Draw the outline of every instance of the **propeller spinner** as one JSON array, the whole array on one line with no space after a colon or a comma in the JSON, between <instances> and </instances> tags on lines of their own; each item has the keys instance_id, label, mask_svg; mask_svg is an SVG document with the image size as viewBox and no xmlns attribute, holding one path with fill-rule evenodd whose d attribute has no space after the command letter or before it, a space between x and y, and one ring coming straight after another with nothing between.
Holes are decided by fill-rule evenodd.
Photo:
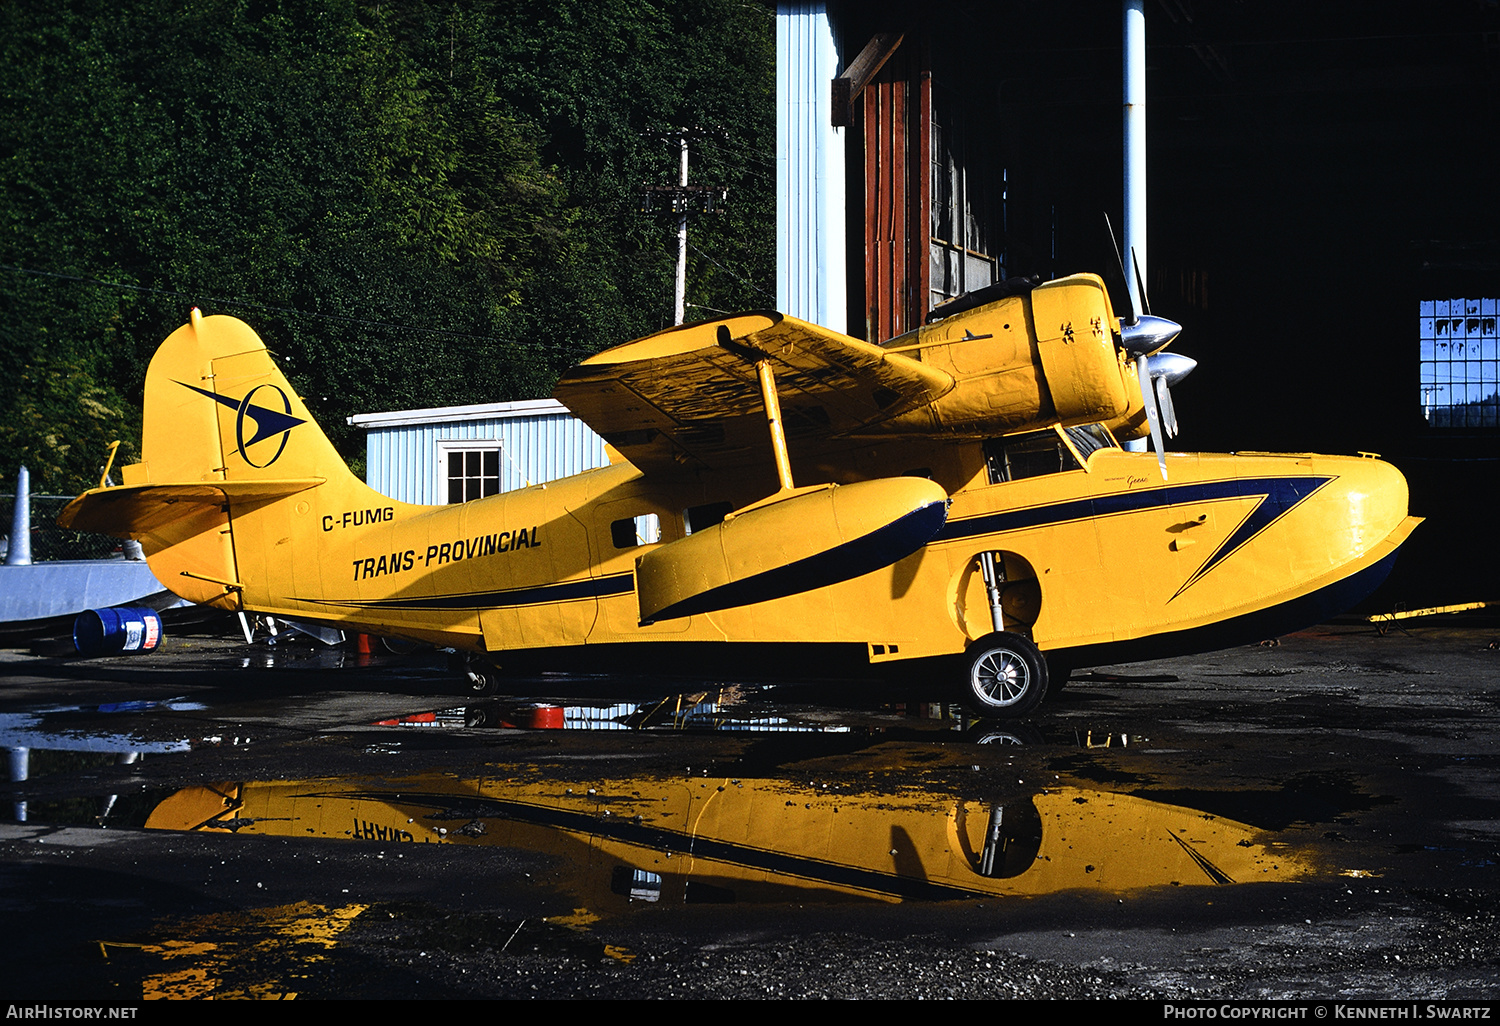
<instances>
[{"instance_id":1,"label":"propeller spinner","mask_svg":"<svg viewBox=\"0 0 1500 1026\"><path fill-rule=\"evenodd\" d=\"M1136 263L1136 279L1140 286L1139 309L1136 295L1130 294L1130 320L1121 322L1121 345L1126 354L1134 359L1151 438L1163 480L1168 480L1165 457L1165 437L1176 437L1178 425L1170 390L1196 367L1196 361L1184 356L1160 352L1181 332L1181 325L1169 319L1150 314L1143 280Z\"/></svg>"}]
</instances>

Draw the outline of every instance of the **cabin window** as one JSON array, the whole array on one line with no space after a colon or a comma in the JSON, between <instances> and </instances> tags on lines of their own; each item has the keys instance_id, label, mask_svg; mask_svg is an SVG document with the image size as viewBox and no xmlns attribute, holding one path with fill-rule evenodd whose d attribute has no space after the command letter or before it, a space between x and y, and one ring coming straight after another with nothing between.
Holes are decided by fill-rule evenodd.
<instances>
[{"instance_id":1,"label":"cabin window","mask_svg":"<svg viewBox=\"0 0 1500 1026\"><path fill-rule=\"evenodd\" d=\"M1041 431L988 440L983 444L991 483L999 483L1081 469L1081 465L1061 436L1054 430Z\"/></svg>"},{"instance_id":2,"label":"cabin window","mask_svg":"<svg viewBox=\"0 0 1500 1026\"><path fill-rule=\"evenodd\" d=\"M660 900L662 887L662 877L656 873L616 864L611 873L611 891L616 894L627 896L635 900L654 902Z\"/></svg>"},{"instance_id":3,"label":"cabin window","mask_svg":"<svg viewBox=\"0 0 1500 1026\"><path fill-rule=\"evenodd\" d=\"M446 503L460 503L496 494L500 491L500 446L496 443L488 445L458 447L445 445L440 448L439 473L439 494L446 496Z\"/></svg>"},{"instance_id":4,"label":"cabin window","mask_svg":"<svg viewBox=\"0 0 1500 1026\"><path fill-rule=\"evenodd\" d=\"M1500 427L1500 335L1497 331L1497 318L1500 314L1500 299L1469 299L1427 300L1420 301L1419 337L1421 402L1425 421L1433 428L1471 429Z\"/></svg>"},{"instance_id":5,"label":"cabin window","mask_svg":"<svg viewBox=\"0 0 1500 1026\"><path fill-rule=\"evenodd\" d=\"M686 535L712 527L722 522L732 510L730 502L716 502L688 508L684 512L684 526Z\"/></svg>"},{"instance_id":6,"label":"cabin window","mask_svg":"<svg viewBox=\"0 0 1500 1026\"><path fill-rule=\"evenodd\" d=\"M659 516L654 513L619 519L611 522L611 538L616 549L627 549L660 542L661 533Z\"/></svg>"}]
</instances>

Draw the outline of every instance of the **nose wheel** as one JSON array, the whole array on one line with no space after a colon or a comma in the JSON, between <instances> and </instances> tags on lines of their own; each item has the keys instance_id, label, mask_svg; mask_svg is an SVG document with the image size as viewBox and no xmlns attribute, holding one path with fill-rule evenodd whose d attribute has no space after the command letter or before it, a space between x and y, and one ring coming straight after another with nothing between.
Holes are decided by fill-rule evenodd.
<instances>
[{"instance_id":1,"label":"nose wheel","mask_svg":"<svg viewBox=\"0 0 1500 1026\"><path fill-rule=\"evenodd\" d=\"M1032 712L1042 701L1048 685L1047 665L1038 648L1027 638L1014 632L1000 631L986 635L972 643L966 651L964 659L963 702L974 712L983 717L1003 719L1020 718Z\"/></svg>"}]
</instances>

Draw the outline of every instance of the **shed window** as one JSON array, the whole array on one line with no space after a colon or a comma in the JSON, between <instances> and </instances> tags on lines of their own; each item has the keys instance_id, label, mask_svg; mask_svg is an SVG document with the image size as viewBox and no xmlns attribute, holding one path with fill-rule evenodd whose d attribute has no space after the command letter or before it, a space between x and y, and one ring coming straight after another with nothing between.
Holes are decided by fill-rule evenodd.
<instances>
[{"instance_id":1,"label":"shed window","mask_svg":"<svg viewBox=\"0 0 1500 1026\"><path fill-rule=\"evenodd\" d=\"M445 476L447 503L458 503L496 494L500 491L500 451L498 447L464 449L447 449L445 453Z\"/></svg>"}]
</instances>

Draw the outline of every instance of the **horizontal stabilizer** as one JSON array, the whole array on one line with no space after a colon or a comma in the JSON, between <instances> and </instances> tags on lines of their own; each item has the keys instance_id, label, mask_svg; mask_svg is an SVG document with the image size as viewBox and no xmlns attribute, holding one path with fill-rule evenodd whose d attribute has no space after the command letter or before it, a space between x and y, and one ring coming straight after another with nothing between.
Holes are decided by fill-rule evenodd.
<instances>
[{"instance_id":1,"label":"horizontal stabilizer","mask_svg":"<svg viewBox=\"0 0 1500 1026\"><path fill-rule=\"evenodd\" d=\"M151 483L93 489L77 497L64 508L56 521L62 527L123 538L139 536L160 529L206 508L220 507L227 501L251 503L274 500L324 484L324 477L307 478L155 484Z\"/></svg>"}]
</instances>

